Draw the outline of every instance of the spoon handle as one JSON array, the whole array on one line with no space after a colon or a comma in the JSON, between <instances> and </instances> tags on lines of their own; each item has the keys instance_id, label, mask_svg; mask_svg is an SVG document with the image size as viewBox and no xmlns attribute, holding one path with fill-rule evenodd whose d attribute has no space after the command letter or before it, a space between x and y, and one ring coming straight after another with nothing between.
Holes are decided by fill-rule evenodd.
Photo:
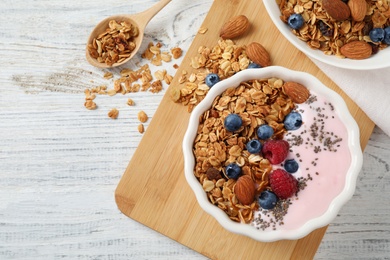
<instances>
[{"instance_id":1,"label":"spoon handle","mask_svg":"<svg viewBox=\"0 0 390 260\"><path fill-rule=\"evenodd\" d=\"M137 21L139 27L144 28L145 28L149 21L164 7L170 2L172 1L170 0L162 0L160 1L148 9L140 13L131 16Z\"/></svg>"}]
</instances>

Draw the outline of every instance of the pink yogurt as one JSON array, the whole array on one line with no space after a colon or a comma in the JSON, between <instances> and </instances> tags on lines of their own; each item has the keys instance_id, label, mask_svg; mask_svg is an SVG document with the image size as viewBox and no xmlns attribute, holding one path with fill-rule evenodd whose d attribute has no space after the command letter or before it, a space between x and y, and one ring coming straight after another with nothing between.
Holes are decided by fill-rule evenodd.
<instances>
[{"instance_id":1,"label":"pink yogurt","mask_svg":"<svg viewBox=\"0 0 390 260\"><path fill-rule=\"evenodd\" d=\"M325 213L333 199L343 190L345 182L346 174L350 166L351 160L351 155L348 147L347 138L347 130L343 123L334 110L330 102L319 96L313 95L306 103L297 105L297 111L301 113L304 124L298 130L290 131L284 137L290 144L291 151L287 159L294 158L299 164L299 171L293 174L297 179L301 177L311 179L306 182L307 186L299 191L298 196L291 197L291 203L286 214L283 219L283 225L277 225L275 229L282 230L289 230L296 229L305 224L308 219L312 219L320 216ZM335 142L330 146L323 145L327 137L330 142ZM270 218L263 215L262 218L266 220ZM313 130L315 125L320 130ZM273 168L279 168L283 165L278 165ZM256 212L255 216L261 214L261 212ZM251 224L256 226L255 221ZM318 134L315 138L313 135Z\"/></svg>"}]
</instances>

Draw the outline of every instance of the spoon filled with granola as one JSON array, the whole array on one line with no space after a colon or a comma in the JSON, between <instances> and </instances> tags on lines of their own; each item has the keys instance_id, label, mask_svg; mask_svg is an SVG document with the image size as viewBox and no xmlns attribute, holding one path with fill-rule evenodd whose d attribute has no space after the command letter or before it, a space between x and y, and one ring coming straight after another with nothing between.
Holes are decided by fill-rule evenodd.
<instances>
[{"instance_id":1,"label":"spoon filled with granola","mask_svg":"<svg viewBox=\"0 0 390 260\"><path fill-rule=\"evenodd\" d=\"M172 0L162 0L147 10L137 14L128 15L126 14L110 16L101 21L93 30L88 39L86 51L86 60L92 65L99 68L107 68L119 66L129 61L137 52L141 45L144 34L144 30L149 21L164 7Z\"/></svg>"}]
</instances>

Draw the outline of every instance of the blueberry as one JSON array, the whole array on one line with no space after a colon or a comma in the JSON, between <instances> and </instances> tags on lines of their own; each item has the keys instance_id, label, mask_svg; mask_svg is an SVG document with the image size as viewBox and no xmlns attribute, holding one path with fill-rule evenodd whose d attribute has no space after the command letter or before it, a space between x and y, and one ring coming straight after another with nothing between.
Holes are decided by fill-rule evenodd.
<instances>
[{"instance_id":1,"label":"blueberry","mask_svg":"<svg viewBox=\"0 0 390 260\"><path fill-rule=\"evenodd\" d=\"M258 126L257 132L258 138L264 140L269 139L274 133L274 132L273 128L266 124L265 124Z\"/></svg>"},{"instance_id":2,"label":"blueberry","mask_svg":"<svg viewBox=\"0 0 390 260\"><path fill-rule=\"evenodd\" d=\"M225 129L231 132L235 132L235 131L239 130L242 125L243 122L240 116L236 114L230 114L225 118L224 123Z\"/></svg>"},{"instance_id":3,"label":"blueberry","mask_svg":"<svg viewBox=\"0 0 390 260\"><path fill-rule=\"evenodd\" d=\"M249 153L256 154L260 152L262 148L262 145L259 140L255 139L254 139L250 141L246 144L246 147Z\"/></svg>"},{"instance_id":4,"label":"blueberry","mask_svg":"<svg viewBox=\"0 0 390 260\"><path fill-rule=\"evenodd\" d=\"M275 193L267 190L260 193L259 200L258 199L260 206L264 209L273 209L278 201L279 200Z\"/></svg>"},{"instance_id":5,"label":"blueberry","mask_svg":"<svg viewBox=\"0 0 390 260\"><path fill-rule=\"evenodd\" d=\"M291 112L285 117L284 121L284 125L287 130L295 130L299 129L302 124L302 118L300 113L296 112Z\"/></svg>"},{"instance_id":6,"label":"blueberry","mask_svg":"<svg viewBox=\"0 0 390 260\"><path fill-rule=\"evenodd\" d=\"M390 26L388 27L387 27L384 29L385 35L383 40L385 44L386 44L390 45Z\"/></svg>"},{"instance_id":7,"label":"blueberry","mask_svg":"<svg viewBox=\"0 0 390 260\"><path fill-rule=\"evenodd\" d=\"M289 26L293 29L299 30L297 29L299 29L303 26L304 22L304 21L303 17L299 14L293 14L289 16L288 21L287 21Z\"/></svg>"},{"instance_id":8,"label":"blueberry","mask_svg":"<svg viewBox=\"0 0 390 260\"><path fill-rule=\"evenodd\" d=\"M205 81L206 85L210 87L210 88L214 86L216 83L220 81L220 79L218 75L214 73L211 73L206 76Z\"/></svg>"},{"instance_id":9,"label":"blueberry","mask_svg":"<svg viewBox=\"0 0 390 260\"><path fill-rule=\"evenodd\" d=\"M247 69L257 68L261 68L262 67L258 64L253 62L248 65Z\"/></svg>"},{"instance_id":10,"label":"blueberry","mask_svg":"<svg viewBox=\"0 0 390 260\"><path fill-rule=\"evenodd\" d=\"M297 172L297 171L299 167L299 166L296 160L294 159L289 159L285 161L284 166L285 170L289 173L293 173Z\"/></svg>"},{"instance_id":11,"label":"blueberry","mask_svg":"<svg viewBox=\"0 0 390 260\"><path fill-rule=\"evenodd\" d=\"M384 41L385 33L384 29L380 28L375 28L373 29L369 32L369 36L372 41L375 42L381 42L383 39Z\"/></svg>"},{"instance_id":12,"label":"blueberry","mask_svg":"<svg viewBox=\"0 0 390 260\"><path fill-rule=\"evenodd\" d=\"M235 163L230 163L226 168L226 176L231 179L236 179L236 181L241 174L241 170L240 166L239 166Z\"/></svg>"}]
</instances>

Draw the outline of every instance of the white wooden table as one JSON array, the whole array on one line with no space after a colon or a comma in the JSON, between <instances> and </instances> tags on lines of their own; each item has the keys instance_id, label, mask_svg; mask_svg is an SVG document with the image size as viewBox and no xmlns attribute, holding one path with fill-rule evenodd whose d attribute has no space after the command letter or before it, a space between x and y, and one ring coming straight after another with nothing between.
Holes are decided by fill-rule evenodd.
<instances>
[{"instance_id":1,"label":"white wooden table","mask_svg":"<svg viewBox=\"0 0 390 260\"><path fill-rule=\"evenodd\" d=\"M112 14L135 13L146 9L158 1L128 0L66 0L1 0L0 5L0 229L0 259L205 259L201 255L126 217L117 209L114 199L114 191L142 136L137 130L137 112L143 110L151 117L145 125L146 129L167 87L160 93L141 92L127 95L97 96L98 109L91 111L84 108L84 89L102 85L112 86L112 80L103 79L104 70L95 69L86 62L84 54L85 43L91 29L103 18ZM390 138L376 127L364 154L364 166L359 178L355 195L330 226L316 255L316 259L390 259ZM142 49L150 42L162 42L167 50L178 45L184 50L188 48L212 3L212 0L173 0L148 25ZM107 113L112 108L120 110L118 120L108 118ZM125 66L135 69L143 60L138 56ZM172 76L175 72L174 63L181 64L178 60L164 66ZM134 107L126 106L126 100L130 97L137 103ZM114 69L114 73L117 77L120 69Z\"/></svg>"}]
</instances>

